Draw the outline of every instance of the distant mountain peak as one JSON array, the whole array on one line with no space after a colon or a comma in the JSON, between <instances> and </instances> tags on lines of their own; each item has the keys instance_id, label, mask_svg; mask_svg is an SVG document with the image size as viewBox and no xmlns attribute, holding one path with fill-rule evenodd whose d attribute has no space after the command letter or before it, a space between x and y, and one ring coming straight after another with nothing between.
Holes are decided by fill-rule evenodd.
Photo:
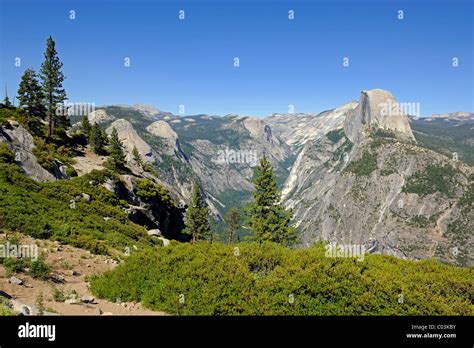
<instances>
[{"instance_id":1,"label":"distant mountain peak","mask_svg":"<svg viewBox=\"0 0 474 348\"><path fill-rule=\"evenodd\" d=\"M371 90L362 90L358 105L346 118L344 124L345 132L350 140L355 142L364 136L364 130L374 128L392 131L401 138L408 140L415 141L409 122L408 117L403 109L392 94L388 91L380 89L375 89Z\"/></svg>"}]
</instances>

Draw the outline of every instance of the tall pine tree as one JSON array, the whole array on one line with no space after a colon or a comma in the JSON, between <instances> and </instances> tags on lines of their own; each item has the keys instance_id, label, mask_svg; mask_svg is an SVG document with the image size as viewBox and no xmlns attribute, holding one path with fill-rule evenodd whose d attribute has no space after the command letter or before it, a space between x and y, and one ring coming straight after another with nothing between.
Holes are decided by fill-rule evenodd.
<instances>
[{"instance_id":1,"label":"tall pine tree","mask_svg":"<svg viewBox=\"0 0 474 348\"><path fill-rule=\"evenodd\" d=\"M232 207L234 208L229 209L229 210L225 217L225 221L227 225L226 229L227 239L227 243L228 245L232 244L235 231L240 227L240 212L238 208Z\"/></svg>"},{"instance_id":2,"label":"tall pine tree","mask_svg":"<svg viewBox=\"0 0 474 348\"><path fill-rule=\"evenodd\" d=\"M81 130L86 137L89 139L92 128L92 126L89 120L87 115L86 115L82 117L81 122Z\"/></svg>"},{"instance_id":3,"label":"tall pine tree","mask_svg":"<svg viewBox=\"0 0 474 348\"><path fill-rule=\"evenodd\" d=\"M108 167L113 170L117 172L123 172L126 167L126 161L122 142L119 138L116 128L113 128L109 140L109 156L107 162Z\"/></svg>"},{"instance_id":4,"label":"tall pine tree","mask_svg":"<svg viewBox=\"0 0 474 348\"><path fill-rule=\"evenodd\" d=\"M39 131L41 124L41 120L45 119L46 115L46 109L43 103L44 101L44 95L34 70L32 69L26 69L21 78L21 81L19 86L17 99L19 100L19 107L23 109L26 115L26 122L31 131Z\"/></svg>"},{"instance_id":5,"label":"tall pine tree","mask_svg":"<svg viewBox=\"0 0 474 348\"><path fill-rule=\"evenodd\" d=\"M40 74L47 112L48 128L48 137L51 137L55 132L60 133L64 132L71 125L65 108L60 106L66 99L66 93L62 85L65 77L61 71L63 64L58 58L54 40L50 36L47 41L47 46L44 55L44 61L41 66Z\"/></svg>"},{"instance_id":6,"label":"tall pine tree","mask_svg":"<svg viewBox=\"0 0 474 348\"><path fill-rule=\"evenodd\" d=\"M88 136L89 144L93 152L97 154L101 155L105 153L105 148L107 144L107 135L97 123L94 123L92 126Z\"/></svg>"},{"instance_id":7,"label":"tall pine tree","mask_svg":"<svg viewBox=\"0 0 474 348\"><path fill-rule=\"evenodd\" d=\"M255 187L252 194L253 200L247 210L249 225L253 232L255 240L259 242L266 241L272 241L286 246L290 246L296 243L297 239L295 228L290 224L292 217L292 210L287 211L281 203L281 195L278 189L276 178L273 172L273 168L265 155L260 161L259 165L256 167L254 177L252 181Z\"/></svg>"},{"instance_id":8,"label":"tall pine tree","mask_svg":"<svg viewBox=\"0 0 474 348\"><path fill-rule=\"evenodd\" d=\"M194 184L193 189L191 201L186 211L185 218L185 228L182 232L186 234L191 235L193 242L200 240L208 240L211 236L211 232L208 218L209 212L204 199L200 183L197 179Z\"/></svg>"},{"instance_id":9,"label":"tall pine tree","mask_svg":"<svg viewBox=\"0 0 474 348\"><path fill-rule=\"evenodd\" d=\"M144 165L143 159L140 153L136 147L135 145L132 152L133 159L136 165L143 169Z\"/></svg>"}]
</instances>

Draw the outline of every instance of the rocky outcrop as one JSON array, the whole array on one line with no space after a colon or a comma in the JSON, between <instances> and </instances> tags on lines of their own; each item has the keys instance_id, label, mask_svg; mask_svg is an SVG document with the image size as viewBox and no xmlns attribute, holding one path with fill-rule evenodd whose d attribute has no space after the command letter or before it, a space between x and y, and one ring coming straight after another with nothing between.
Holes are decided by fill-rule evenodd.
<instances>
[{"instance_id":1,"label":"rocky outcrop","mask_svg":"<svg viewBox=\"0 0 474 348\"><path fill-rule=\"evenodd\" d=\"M322 137L330 131L336 129L341 128L348 114L357 107L358 103L352 101L332 110L325 111L317 115L311 114L275 114L265 120L273 127L275 133L296 151L303 145L309 141L313 141Z\"/></svg>"},{"instance_id":2,"label":"rocky outcrop","mask_svg":"<svg viewBox=\"0 0 474 348\"><path fill-rule=\"evenodd\" d=\"M113 127L117 130L119 138L123 143L126 154L127 161L133 161L133 149L136 147L142 158L144 162L148 162L151 163L155 161L155 156L152 149L149 144L144 141L138 134L131 123L124 119L120 119L113 122L106 130L107 134L111 134Z\"/></svg>"},{"instance_id":3,"label":"rocky outcrop","mask_svg":"<svg viewBox=\"0 0 474 348\"><path fill-rule=\"evenodd\" d=\"M371 252L394 255L402 258L421 259L429 257L436 257L444 261L467 265L472 263L473 255L472 251L473 237L453 232L453 226L469 223L465 210L459 209L460 198L468 192L473 171L470 167L439 154L416 145L407 117L386 115L380 108L387 99L395 100L388 92L376 90L363 93L360 101L354 109L349 109L342 123L330 133L325 128L326 134L315 133L314 138L307 138L293 166L283 189L284 205L294 210L294 218L302 237L302 245L308 246L319 240L348 244L361 244ZM446 178L452 186L452 193L448 195L438 192L416 194L406 192L407 180L416 180L416 174L432 170L443 170L451 167L454 174ZM389 132L375 132L378 128ZM454 255L452 250L457 250L458 254Z\"/></svg>"},{"instance_id":4,"label":"rocky outcrop","mask_svg":"<svg viewBox=\"0 0 474 348\"><path fill-rule=\"evenodd\" d=\"M181 148L178 136L172 128L167 122L163 120L159 120L151 124L146 128L148 132L154 136L159 137L163 142L163 146L160 152L171 156L175 155L180 158L186 158L186 157Z\"/></svg>"},{"instance_id":5,"label":"rocky outcrop","mask_svg":"<svg viewBox=\"0 0 474 348\"><path fill-rule=\"evenodd\" d=\"M108 114L105 110L99 109L88 114L88 119L91 124L98 123L98 124L108 122L115 120L114 116Z\"/></svg>"},{"instance_id":6,"label":"rocky outcrop","mask_svg":"<svg viewBox=\"0 0 474 348\"><path fill-rule=\"evenodd\" d=\"M26 175L33 179L33 180L45 182L49 181L53 181L57 178L51 173L42 167L41 167L32 151L35 146L33 138L28 131L16 122L11 121L10 126L0 127L0 142L5 142L14 153L16 162L21 166ZM59 174L59 169L57 171Z\"/></svg>"},{"instance_id":7,"label":"rocky outcrop","mask_svg":"<svg viewBox=\"0 0 474 348\"><path fill-rule=\"evenodd\" d=\"M399 138L411 141L415 141L409 122L408 118L403 109L390 92L378 89L367 91L362 91L359 103L355 109L344 119L344 129L347 136L352 142L357 142L369 132L374 129L381 129L394 132Z\"/></svg>"}]
</instances>

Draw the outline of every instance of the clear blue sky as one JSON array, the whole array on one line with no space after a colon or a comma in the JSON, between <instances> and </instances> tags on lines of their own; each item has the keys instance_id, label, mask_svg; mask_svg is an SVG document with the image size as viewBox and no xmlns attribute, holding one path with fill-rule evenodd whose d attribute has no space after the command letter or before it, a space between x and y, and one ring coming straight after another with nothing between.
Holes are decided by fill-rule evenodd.
<instances>
[{"instance_id":1,"label":"clear blue sky","mask_svg":"<svg viewBox=\"0 0 474 348\"><path fill-rule=\"evenodd\" d=\"M296 112L318 112L358 98L362 89L383 88L391 91L401 102L420 102L422 115L458 111L473 111L473 0L357 0L308 1L232 0L144 1L139 0L103 1L1 0L1 91L7 82L10 96L16 91L22 73L28 66L39 70L47 37L52 34L64 65L65 85L71 102L93 102L97 105L147 103L178 114L179 104L185 104L186 113L265 115L275 112L287 112L289 104L294 104ZM240 68L233 68L233 57L240 57ZM459 68L452 68L452 57L459 57ZM186 20L178 20L178 10L185 10ZM131 68L124 67L124 57L131 57ZM76 10L76 20L69 20L69 10ZM288 10L295 10L295 20L288 20ZM21 57L22 67L14 67L15 57ZM348 57L350 66L346 69L342 65L343 57ZM397 20L397 12L404 10L404 20Z\"/></svg>"}]
</instances>

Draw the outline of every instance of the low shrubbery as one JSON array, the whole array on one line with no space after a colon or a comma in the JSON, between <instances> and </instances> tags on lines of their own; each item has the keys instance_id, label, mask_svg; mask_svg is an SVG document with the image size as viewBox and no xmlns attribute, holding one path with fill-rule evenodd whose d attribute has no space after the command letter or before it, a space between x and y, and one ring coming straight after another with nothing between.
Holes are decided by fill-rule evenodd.
<instances>
[{"instance_id":1,"label":"low shrubbery","mask_svg":"<svg viewBox=\"0 0 474 348\"><path fill-rule=\"evenodd\" d=\"M362 156L359 160L351 162L345 169L346 172L350 172L358 176L366 176L370 175L373 171L377 169L377 155L367 150L365 150Z\"/></svg>"},{"instance_id":2,"label":"low shrubbery","mask_svg":"<svg viewBox=\"0 0 474 348\"><path fill-rule=\"evenodd\" d=\"M465 269L444 265L432 260L416 262L397 259L389 256L367 255L362 263L350 258L341 259L327 258L321 244L308 249L293 250L272 243L254 244L245 243L234 246L204 242L193 244L180 244L173 242L169 247L134 254L116 269L92 279L91 288L96 296L114 301L141 301L149 308L174 314L191 315L474 315L474 310L471 302L473 285L472 269Z\"/></svg>"},{"instance_id":3,"label":"low shrubbery","mask_svg":"<svg viewBox=\"0 0 474 348\"><path fill-rule=\"evenodd\" d=\"M456 184L455 177L458 172L456 169L449 165L428 165L428 166L417 172L408 178L407 182L403 188L403 192L410 193L415 193L422 196L434 193L439 192L449 197L453 197Z\"/></svg>"},{"instance_id":4,"label":"low shrubbery","mask_svg":"<svg viewBox=\"0 0 474 348\"><path fill-rule=\"evenodd\" d=\"M26 177L16 165L4 163L0 163L0 230L4 229L22 232L36 238L49 238L87 249L94 253L103 254L109 253L111 247L121 249L132 244L151 245L150 239L146 234L146 229L131 222L125 212L121 209L119 199L112 193L100 185L109 178L115 178L111 173L94 171L88 175L67 180L63 180L47 183L38 183ZM82 198L82 192L91 196L90 202Z\"/></svg>"}]
</instances>

